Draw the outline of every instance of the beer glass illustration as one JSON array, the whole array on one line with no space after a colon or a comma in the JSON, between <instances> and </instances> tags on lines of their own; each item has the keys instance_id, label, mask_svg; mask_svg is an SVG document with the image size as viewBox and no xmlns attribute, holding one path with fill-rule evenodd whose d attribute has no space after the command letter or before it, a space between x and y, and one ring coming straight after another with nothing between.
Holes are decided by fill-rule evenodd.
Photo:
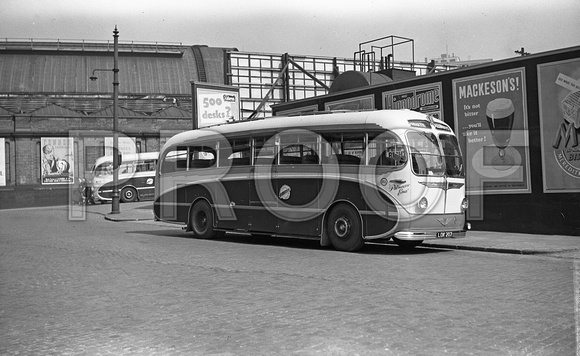
<instances>
[{"instance_id":1,"label":"beer glass illustration","mask_svg":"<svg viewBox=\"0 0 580 356\"><path fill-rule=\"evenodd\" d=\"M493 166L513 166L515 162L513 157L512 157L506 153L506 148L510 141L514 118L514 107L512 101L507 98L497 98L488 103L486 111L487 120L492 136L493 140L499 151L497 156L494 156L491 162Z\"/></svg>"}]
</instances>

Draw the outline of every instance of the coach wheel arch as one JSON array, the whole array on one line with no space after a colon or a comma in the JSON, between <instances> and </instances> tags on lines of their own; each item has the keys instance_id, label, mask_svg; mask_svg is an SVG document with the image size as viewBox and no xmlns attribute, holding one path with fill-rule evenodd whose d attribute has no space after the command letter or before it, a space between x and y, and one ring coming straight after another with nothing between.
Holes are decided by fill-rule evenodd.
<instances>
[{"instance_id":1,"label":"coach wheel arch","mask_svg":"<svg viewBox=\"0 0 580 356\"><path fill-rule=\"evenodd\" d=\"M209 201L204 198L199 198L193 202L189 212L189 217L188 226L194 237L202 239L210 239L223 236L224 232L214 230L214 212Z\"/></svg>"},{"instance_id":2,"label":"coach wheel arch","mask_svg":"<svg viewBox=\"0 0 580 356\"><path fill-rule=\"evenodd\" d=\"M337 250L350 252L358 250L364 246L363 231L363 225L362 218L357 208L352 204L348 202L338 202L329 208L324 219L324 231L331 245Z\"/></svg>"}]
</instances>

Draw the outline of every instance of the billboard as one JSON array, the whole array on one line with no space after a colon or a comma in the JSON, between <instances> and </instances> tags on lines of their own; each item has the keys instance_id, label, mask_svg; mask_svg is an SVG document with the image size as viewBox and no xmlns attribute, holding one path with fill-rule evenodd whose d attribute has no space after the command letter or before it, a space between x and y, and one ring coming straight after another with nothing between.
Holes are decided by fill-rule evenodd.
<instances>
[{"instance_id":1,"label":"billboard","mask_svg":"<svg viewBox=\"0 0 580 356\"><path fill-rule=\"evenodd\" d=\"M363 110L367 109L370 110L375 108L374 95L369 95L351 98L337 101L333 101L325 103L325 110L331 111L334 110Z\"/></svg>"},{"instance_id":2,"label":"billboard","mask_svg":"<svg viewBox=\"0 0 580 356\"><path fill-rule=\"evenodd\" d=\"M127 154L137 154L136 137L128 137L122 134L120 134L118 138L118 147L117 147L119 151L122 155ZM113 156L113 137L105 137L105 156Z\"/></svg>"},{"instance_id":3,"label":"billboard","mask_svg":"<svg viewBox=\"0 0 580 356\"><path fill-rule=\"evenodd\" d=\"M6 186L6 173L7 175L5 157L6 156L5 147L5 138L0 138L0 186Z\"/></svg>"},{"instance_id":4,"label":"billboard","mask_svg":"<svg viewBox=\"0 0 580 356\"><path fill-rule=\"evenodd\" d=\"M538 83L538 94L540 113L543 181L543 191L547 193L580 192L580 147L579 143L580 133L580 59L576 59L554 62L538 65L537 69Z\"/></svg>"},{"instance_id":5,"label":"billboard","mask_svg":"<svg viewBox=\"0 0 580 356\"><path fill-rule=\"evenodd\" d=\"M402 89L388 91L382 93L384 109L408 109L431 115L436 118L442 120L442 110L443 112L441 82L431 84L419 86L409 87Z\"/></svg>"},{"instance_id":6,"label":"billboard","mask_svg":"<svg viewBox=\"0 0 580 356\"><path fill-rule=\"evenodd\" d=\"M73 137L41 137L41 159L40 163L41 173L41 184L45 185L62 184L74 184L74 166Z\"/></svg>"},{"instance_id":7,"label":"billboard","mask_svg":"<svg viewBox=\"0 0 580 356\"><path fill-rule=\"evenodd\" d=\"M192 82L193 120L193 129L201 128L240 120L241 107L240 103L239 88L230 86L222 85Z\"/></svg>"},{"instance_id":8,"label":"billboard","mask_svg":"<svg viewBox=\"0 0 580 356\"><path fill-rule=\"evenodd\" d=\"M531 193L529 154L528 124L524 67L452 80L453 91L455 128L465 160L466 176L466 194L498 194Z\"/></svg>"}]
</instances>

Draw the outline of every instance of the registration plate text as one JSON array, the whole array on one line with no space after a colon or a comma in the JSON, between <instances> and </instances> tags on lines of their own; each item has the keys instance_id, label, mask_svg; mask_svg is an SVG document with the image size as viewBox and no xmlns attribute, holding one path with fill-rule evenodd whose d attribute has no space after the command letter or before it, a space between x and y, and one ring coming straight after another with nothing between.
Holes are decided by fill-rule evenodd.
<instances>
[{"instance_id":1,"label":"registration plate text","mask_svg":"<svg viewBox=\"0 0 580 356\"><path fill-rule=\"evenodd\" d=\"M449 238L453 237L453 232L437 232L436 237L439 238Z\"/></svg>"}]
</instances>

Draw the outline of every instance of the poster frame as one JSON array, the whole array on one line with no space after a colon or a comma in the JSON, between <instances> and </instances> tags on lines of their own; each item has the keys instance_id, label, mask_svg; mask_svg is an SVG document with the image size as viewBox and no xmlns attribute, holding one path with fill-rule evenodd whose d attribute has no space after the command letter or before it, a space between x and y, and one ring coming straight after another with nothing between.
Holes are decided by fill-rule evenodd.
<instances>
[{"instance_id":1,"label":"poster frame","mask_svg":"<svg viewBox=\"0 0 580 356\"><path fill-rule=\"evenodd\" d=\"M375 105L374 94L369 94L367 95L359 96L347 99L332 101L325 102L324 105L326 111L334 111L334 110L338 111L343 110L375 110ZM363 104L362 107L354 108L339 108L342 106L355 103L364 103ZM370 99L370 103L367 108L364 102Z\"/></svg>"},{"instance_id":2,"label":"poster frame","mask_svg":"<svg viewBox=\"0 0 580 356\"><path fill-rule=\"evenodd\" d=\"M65 184L70 185L75 184L75 164L74 141L73 137L41 137L39 166L42 185L50 185ZM45 147L52 146L50 153L45 153ZM53 160L49 162L46 158L50 156Z\"/></svg>"},{"instance_id":3,"label":"poster frame","mask_svg":"<svg viewBox=\"0 0 580 356\"><path fill-rule=\"evenodd\" d=\"M6 177L7 173L6 164L6 141L4 137L0 137L0 187L2 187L6 186L7 182L7 178Z\"/></svg>"},{"instance_id":4,"label":"poster frame","mask_svg":"<svg viewBox=\"0 0 580 356\"><path fill-rule=\"evenodd\" d=\"M515 178L501 177L496 179L498 183L493 188L481 186L480 188L471 187L466 181L466 195L473 195L532 194L531 178L528 111L526 81L526 71L524 66L515 68L495 71L483 74L480 74L452 79L452 92L455 132L460 142L466 168L466 177L480 177L482 182L488 183L493 182L495 177L486 176L479 172L477 168L472 168L474 155L471 155L471 151L467 144L463 144L462 141L467 139L472 129L467 129L465 125L459 122L460 113L468 114L464 110L460 110L459 90L458 88L461 84L469 82L478 82L485 87L485 83L492 83L495 78L512 75L520 79L519 88L521 104L516 108L522 115L522 125L521 129L514 128L512 132L516 132L519 136L523 153L521 160L522 169L521 174L521 180L516 181L524 186L520 188L509 188L511 179L515 182L519 177L514 173ZM487 97L487 98L496 96L499 92L479 96ZM479 107L477 112L481 111L485 113L486 107ZM483 101L479 101L480 106ZM484 129L477 131L487 131ZM503 182L504 187L501 186Z\"/></svg>"},{"instance_id":5,"label":"poster frame","mask_svg":"<svg viewBox=\"0 0 580 356\"><path fill-rule=\"evenodd\" d=\"M559 169L562 169L560 182L560 186L556 187L555 179L550 179L547 175L551 170L552 167L548 167L547 158L548 154L545 142L555 139L552 137L546 137L547 134L546 129L550 118L545 116L545 110L551 108L555 107L555 103L546 103L542 95L543 91L542 85L543 85L542 68L557 66L562 67L574 62L578 64L578 70L580 73L580 58L567 59L543 63L537 65L538 97L539 110L540 132L542 172L542 177L543 193L580 193L580 180L577 181L576 187L572 186L568 187L564 186L569 176L573 176L573 173L569 173L565 171L561 164L557 162L557 157L552 157L557 154L554 148L549 158L555 159ZM575 128L576 139L580 141L580 128ZM575 167L574 173L580 176L580 167ZM574 152L577 154L580 153L580 149ZM557 85L555 80L553 85ZM580 178L576 175L575 179ZM563 119L561 116L557 119ZM567 159L563 159L568 163Z\"/></svg>"},{"instance_id":6,"label":"poster frame","mask_svg":"<svg viewBox=\"0 0 580 356\"><path fill-rule=\"evenodd\" d=\"M277 112L276 115L281 117L286 116L295 115L297 116L301 114L306 114L319 111L318 110L318 105L311 105L307 106L301 107L297 109L291 109Z\"/></svg>"},{"instance_id":7,"label":"poster frame","mask_svg":"<svg viewBox=\"0 0 580 356\"><path fill-rule=\"evenodd\" d=\"M239 87L235 87L227 85L219 84L201 83L192 81L191 83L192 87L193 129L196 129L231 122L236 122L241 120L241 102L240 98ZM205 102L209 107L211 98L207 102L203 99L213 96L223 96L223 101L227 101L234 104L230 104L229 111L230 116L211 120L204 118L204 113L201 111ZM219 116L228 114L219 111L217 108L215 113Z\"/></svg>"},{"instance_id":8,"label":"poster frame","mask_svg":"<svg viewBox=\"0 0 580 356\"><path fill-rule=\"evenodd\" d=\"M444 106L443 108L442 82L436 82L397 89L385 91L381 93L382 101L384 109L407 109L419 112L425 114L432 115L436 118L443 120ZM401 108L394 108L392 98L397 95L412 94L415 99L418 91L428 91L433 89L435 92L433 96L438 96L437 103L438 108L430 108L429 105L415 107L415 108L405 106Z\"/></svg>"}]
</instances>

